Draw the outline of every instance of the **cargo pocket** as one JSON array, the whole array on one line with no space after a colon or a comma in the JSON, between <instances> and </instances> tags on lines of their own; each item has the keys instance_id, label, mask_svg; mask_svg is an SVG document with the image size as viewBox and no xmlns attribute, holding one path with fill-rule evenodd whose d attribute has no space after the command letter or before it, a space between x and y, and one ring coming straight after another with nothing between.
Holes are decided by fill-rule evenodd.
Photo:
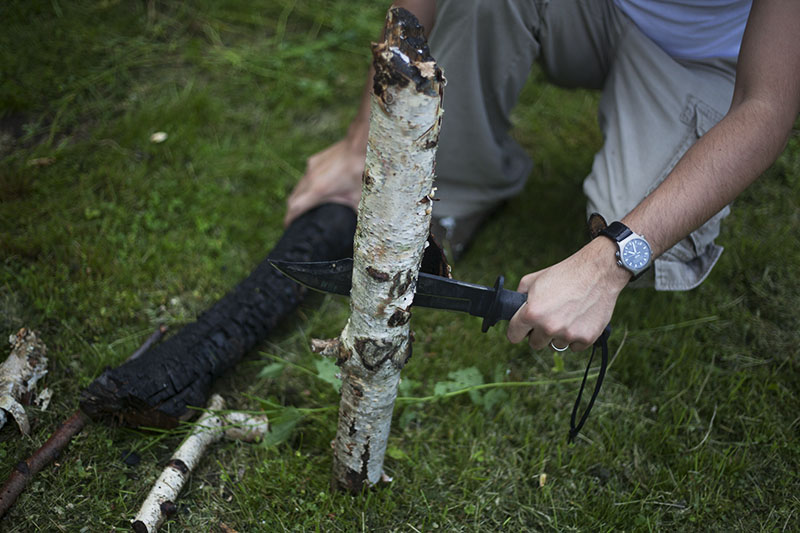
<instances>
[{"instance_id":1,"label":"cargo pocket","mask_svg":"<svg viewBox=\"0 0 800 533\"><path fill-rule=\"evenodd\" d=\"M713 243L714 239L719 235L722 219L730 213L730 207L726 206L700 227L667 251L655 261L655 289L660 290L688 290L696 287L706 278L722 253L723 248ZM663 172L648 191L648 195L662 182L690 147L719 121L723 115L695 97L690 95L679 119L686 125L686 135Z\"/></svg>"}]
</instances>

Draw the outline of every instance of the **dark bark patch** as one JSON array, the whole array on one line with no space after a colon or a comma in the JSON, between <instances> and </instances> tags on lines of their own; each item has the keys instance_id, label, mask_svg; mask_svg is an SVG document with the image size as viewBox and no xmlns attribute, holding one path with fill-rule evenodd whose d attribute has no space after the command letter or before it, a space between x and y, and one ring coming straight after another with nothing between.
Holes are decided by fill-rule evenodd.
<instances>
[{"instance_id":1,"label":"dark bark patch","mask_svg":"<svg viewBox=\"0 0 800 533\"><path fill-rule=\"evenodd\" d=\"M362 178L363 182L367 187L371 187L374 183L374 178L371 176L365 171Z\"/></svg>"},{"instance_id":2,"label":"dark bark patch","mask_svg":"<svg viewBox=\"0 0 800 533\"><path fill-rule=\"evenodd\" d=\"M395 353L395 357L392 358L392 363L394 367L398 370L402 370L410 359L412 355L413 343L413 334L410 330L409 335L409 341L406 345L406 349L404 352L398 351Z\"/></svg>"},{"instance_id":3,"label":"dark bark patch","mask_svg":"<svg viewBox=\"0 0 800 533\"><path fill-rule=\"evenodd\" d=\"M349 359L351 354L349 350L345 347L344 343L340 343L339 349L335 364L340 367Z\"/></svg>"},{"instance_id":4,"label":"dark bark patch","mask_svg":"<svg viewBox=\"0 0 800 533\"><path fill-rule=\"evenodd\" d=\"M389 319L387 323L388 327L396 327L404 325L408 323L411 317L411 313L407 311L402 309L397 309L392 315Z\"/></svg>"},{"instance_id":5,"label":"dark bark patch","mask_svg":"<svg viewBox=\"0 0 800 533\"><path fill-rule=\"evenodd\" d=\"M337 481L336 477L332 478L332 486L346 490L353 494L360 493L367 479L368 467L368 463L370 455L369 449L370 443L367 439L361 458L359 470L355 470L347 467L343 477Z\"/></svg>"},{"instance_id":6,"label":"dark bark patch","mask_svg":"<svg viewBox=\"0 0 800 533\"><path fill-rule=\"evenodd\" d=\"M434 96L439 93L444 79L440 68L436 66L424 35L424 30L414 15L402 8L394 8L388 12L385 28L386 41L372 46L375 70L373 89L375 95L383 104L391 104L390 96L385 90L391 86L405 87L413 82L418 92ZM391 54L387 59L386 54L388 50Z\"/></svg>"},{"instance_id":7,"label":"dark bark patch","mask_svg":"<svg viewBox=\"0 0 800 533\"><path fill-rule=\"evenodd\" d=\"M166 466L171 467L181 472L184 476L189 473L189 469L187 465L180 459L175 458L171 460Z\"/></svg>"},{"instance_id":8,"label":"dark bark patch","mask_svg":"<svg viewBox=\"0 0 800 533\"><path fill-rule=\"evenodd\" d=\"M435 238L433 234L429 234L427 242L428 244L423 251L423 255L419 271L443 277L451 278L451 269L447 261L446 256L442 247Z\"/></svg>"},{"instance_id":9,"label":"dark bark patch","mask_svg":"<svg viewBox=\"0 0 800 533\"><path fill-rule=\"evenodd\" d=\"M168 517L172 516L176 514L178 509L176 504L171 501L165 501L160 504L160 509L163 514Z\"/></svg>"},{"instance_id":10,"label":"dark bark patch","mask_svg":"<svg viewBox=\"0 0 800 533\"><path fill-rule=\"evenodd\" d=\"M363 389L356 385L351 385L351 387L353 391L353 393L356 397L361 398L363 397Z\"/></svg>"},{"instance_id":11,"label":"dark bark patch","mask_svg":"<svg viewBox=\"0 0 800 533\"><path fill-rule=\"evenodd\" d=\"M354 347L360 358L365 368L370 371L374 371L382 364L393 356L397 349L392 343L363 337L357 337L354 342Z\"/></svg>"},{"instance_id":12,"label":"dark bark patch","mask_svg":"<svg viewBox=\"0 0 800 533\"><path fill-rule=\"evenodd\" d=\"M388 273L381 271L369 265L366 269L367 272L370 277L379 282L385 282L389 281L390 277Z\"/></svg>"},{"instance_id":13,"label":"dark bark patch","mask_svg":"<svg viewBox=\"0 0 800 533\"><path fill-rule=\"evenodd\" d=\"M21 461L16 465L15 469L23 475L25 476L29 476L31 472L29 466L25 461Z\"/></svg>"},{"instance_id":14,"label":"dark bark patch","mask_svg":"<svg viewBox=\"0 0 800 533\"><path fill-rule=\"evenodd\" d=\"M401 272L403 271L396 273L392 280L392 286L390 287L389 294L392 297L398 297L402 295L406 292L413 281L414 275L412 271Z\"/></svg>"}]
</instances>

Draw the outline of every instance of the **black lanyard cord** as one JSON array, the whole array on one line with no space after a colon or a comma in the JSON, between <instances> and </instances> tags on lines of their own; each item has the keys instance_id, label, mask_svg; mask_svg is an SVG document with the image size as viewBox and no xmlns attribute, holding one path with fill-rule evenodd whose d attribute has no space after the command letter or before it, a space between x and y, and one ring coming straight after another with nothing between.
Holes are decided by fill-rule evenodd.
<instances>
[{"instance_id":1,"label":"black lanyard cord","mask_svg":"<svg viewBox=\"0 0 800 533\"><path fill-rule=\"evenodd\" d=\"M588 362L581 386L572 411L570 422L570 428L568 436L568 442L573 443L588 417L602 385L607 367L608 363L608 338L611 332L610 324L604 330L600 337L594 343L591 355ZM576 427L575 421L586 382L595 352L598 346L601 348L601 363L595 386L592 396L579 422Z\"/></svg>"}]
</instances>

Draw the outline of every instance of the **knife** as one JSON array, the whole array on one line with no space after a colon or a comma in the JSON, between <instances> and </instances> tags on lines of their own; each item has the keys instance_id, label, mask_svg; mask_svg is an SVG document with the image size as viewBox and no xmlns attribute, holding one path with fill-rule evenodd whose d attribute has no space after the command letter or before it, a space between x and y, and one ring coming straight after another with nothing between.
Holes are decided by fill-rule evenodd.
<instances>
[{"instance_id":1,"label":"knife","mask_svg":"<svg viewBox=\"0 0 800 533\"><path fill-rule=\"evenodd\" d=\"M500 320L510 320L519 308L526 302L527 294L503 289L504 279L502 275L498 277L493 288L420 272L412 305L424 307L463 312L484 318L481 331L485 332ZM353 259L349 258L343 260L320 262L293 262L277 260L270 260L272 266L289 278L307 287L318 291L349 296L352 282Z\"/></svg>"}]
</instances>

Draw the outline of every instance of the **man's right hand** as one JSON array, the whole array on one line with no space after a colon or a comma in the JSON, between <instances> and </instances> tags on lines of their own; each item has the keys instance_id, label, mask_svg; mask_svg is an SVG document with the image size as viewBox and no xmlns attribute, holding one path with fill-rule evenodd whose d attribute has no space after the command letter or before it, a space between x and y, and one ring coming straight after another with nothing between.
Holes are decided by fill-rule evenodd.
<instances>
[{"instance_id":1,"label":"man's right hand","mask_svg":"<svg viewBox=\"0 0 800 533\"><path fill-rule=\"evenodd\" d=\"M361 193L361 179L365 167L366 145L364 141L353 141L348 137L315 154L308 159L305 173L292 192L287 201L287 212L283 225L288 226L294 219L314 207L323 203L338 203L357 208Z\"/></svg>"},{"instance_id":2,"label":"man's right hand","mask_svg":"<svg viewBox=\"0 0 800 533\"><path fill-rule=\"evenodd\" d=\"M370 67L362 94L358 112L350 126L344 139L309 158L304 175L295 187L287 201L287 213L284 219L284 225L288 226L294 219L317 205L328 202L344 204L356 209L361 196L361 181L365 166L370 110L370 98L374 74L374 67ZM415 15L426 30L426 38L435 23L436 6L434 0L395 0L391 6L406 8Z\"/></svg>"}]
</instances>

